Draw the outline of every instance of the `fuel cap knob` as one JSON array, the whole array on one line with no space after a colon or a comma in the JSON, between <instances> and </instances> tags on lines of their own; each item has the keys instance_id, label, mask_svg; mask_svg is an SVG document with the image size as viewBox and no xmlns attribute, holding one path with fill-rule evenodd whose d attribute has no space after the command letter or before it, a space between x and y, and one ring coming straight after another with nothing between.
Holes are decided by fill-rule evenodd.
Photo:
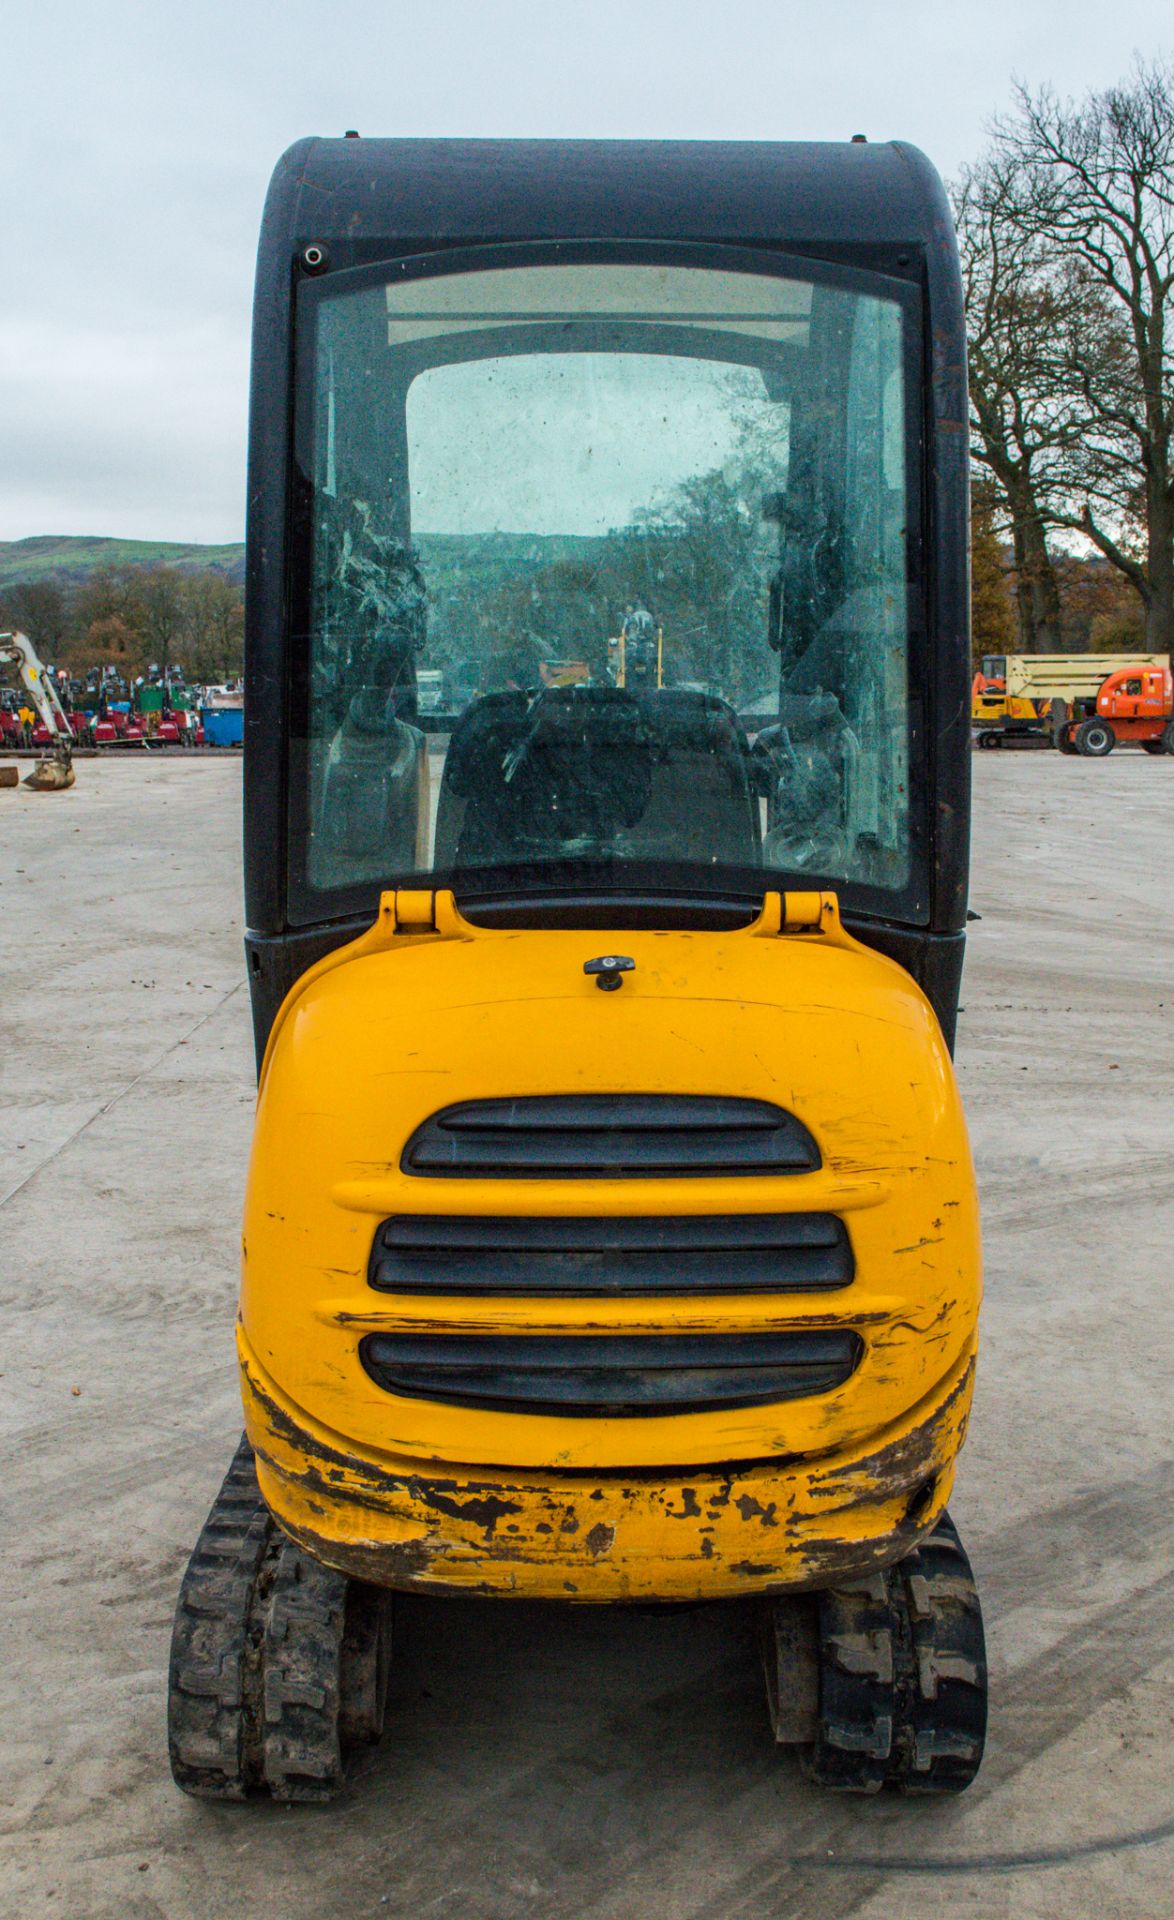
<instances>
[{"instance_id":1,"label":"fuel cap knob","mask_svg":"<svg viewBox=\"0 0 1174 1920\"><path fill-rule=\"evenodd\" d=\"M603 991L616 991L622 986L622 974L635 970L635 960L627 955L608 954L591 959L584 963L583 973L595 978L597 986Z\"/></svg>"}]
</instances>

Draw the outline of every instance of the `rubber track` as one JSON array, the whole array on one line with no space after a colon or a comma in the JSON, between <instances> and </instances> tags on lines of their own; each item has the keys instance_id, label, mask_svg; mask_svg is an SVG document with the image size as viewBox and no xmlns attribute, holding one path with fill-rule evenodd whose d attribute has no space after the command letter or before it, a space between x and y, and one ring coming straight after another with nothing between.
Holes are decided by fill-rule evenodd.
<instances>
[{"instance_id":1,"label":"rubber track","mask_svg":"<svg viewBox=\"0 0 1174 1920\"><path fill-rule=\"evenodd\" d=\"M898 1715L899 1737L888 1777L907 1794L955 1794L964 1790L977 1775L984 1751L987 1713L987 1665L981 1609L969 1561L949 1516L944 1514L931 1535L892 1570L891 1577L899 1584L909 1636Z\"/></svg>"},{"instance_id":2,"label":"rubber track","mask_svg":"<svg viewBox=\"0 0 1174 1920\"><path fill-rule=\"evenodd\" d=\"M819 1593L820 1728L806 1765L818 1783L836 1792L875 1793L885 1784L894 1741L895 1673L894 1626L889 1574L882 1572L867 1579Z\"/></svg>"},{"instance_id":3,"label":"rubber track","mask_svg":"<svg viewBox=\"0 0 1174 1920\"><path fill-rule=\"evenodd\" d=\"M343 1782L343 1762L340 1737L341 1687L341 1651L345 1628L347 1577L312 1559L290 1540L282 1539L277 1557L265 1617L262 1664L263 1742L263 1778L274 1798L284 1801L326 1800L334 1797Z\"/></svg>"},{"instance_id":4,"label":"rubber track","mask_svg":"<svg viewBox=\"0 0 1174 1920\"><path fill-rule=\"evenodd\" d=\"M201 1798L238 1801L264 1787L278 1800L324 1800L338 1791L343 1775L340 1729L341 1660L347 1608L347 1579L310 1558L278 1531L259 1492L252 1449L242 1440L193 1552L181 1586L172 1639L169 1696L169 1745L173 1776L182 1790Z\"/></svg>"},{"instance_id":5,"label":"rubber track","mask_svg":"<svg viewBox=\"0 0 1174 1920\"><path fill-rule=\"evenodd\" d=\"M932 1534L888 1572L819 1595L820 1731L804 1762L812 1778L831 1790L868 1794L889 1783L905 1792L926 1795L958 1794L970 1784L981 1765L986 1729L987 1672L981 1612L970 1566L952 1522L943 1514Z\"/></svg>"},{"instance_id":6,"label":"rubber track","mask_svg":"<svg viewBox=\"0 0 1174 1920\"><path fill-rule=\"evenodd\" d=\"M239 1801L260 1781L260 1758L255 1737L257 1702L251 1697L259 1668L255 1646L250 1646L250 1615L262 1571L275 1543L276 1529L260 1495L252 1449L242 1440L194 1549L182 1582L173 1626L169 1678L168 1733L172 1774L182 1790L202 1798Z\"/></svg>"}]
</instances>

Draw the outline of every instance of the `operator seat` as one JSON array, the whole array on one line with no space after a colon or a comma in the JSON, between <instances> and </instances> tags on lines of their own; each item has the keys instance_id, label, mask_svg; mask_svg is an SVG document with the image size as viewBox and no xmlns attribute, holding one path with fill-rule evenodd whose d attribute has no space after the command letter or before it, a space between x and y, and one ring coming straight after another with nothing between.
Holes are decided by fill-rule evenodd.
<instances>
[{"instance_id":1,"label":"operator seat","mask_svg":"<svg viewBox=\"0 0 1174 1920\"><path fill-rule=\"evenodd\" d=\"M641 693L607 687L567 687L531 693L515 691L487 695L462 714L452 735L438 799L434 864L438 871L573 857L759 864L760 857L758 813L745 737L734 710L713 695L678 689Z\"/></svg>"},{"instance_id":2,"label":"operator seat","mask_svg":"<svg viewBox=\"0 0 1174 1920\"><path fill-rule=\"evenodd\" d=\"M450 739L438 802L434 865L439 869L518 863L572 856L607 857L618 832L638 819L646 803L651 779L652 745L634 696L609 688L566 688L493 693L476 702L459 720Z\"/></svg>"},{"instance_id":3,"label":"operator seat","mask_svg":"<svg viewBox=\"0 0 1174 1920\"><path fill-rule=\"evenodd\" d=\"M725 699L693 689L667 688L637 696L657 746L650 799L637 824L625 838L624 851L630 858L663 859L725 865L759 865L761 857L759 808L748 740L736 712Z\"/></svg>"}]
</instances>

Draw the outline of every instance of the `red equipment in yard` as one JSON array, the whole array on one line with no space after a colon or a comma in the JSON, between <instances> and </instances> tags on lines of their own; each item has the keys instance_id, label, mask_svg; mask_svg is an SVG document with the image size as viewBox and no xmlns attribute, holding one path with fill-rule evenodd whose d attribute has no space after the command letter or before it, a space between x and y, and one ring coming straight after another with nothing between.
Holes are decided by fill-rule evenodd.
<instances>
[{"instance_id":1,"label":"red equipment in yard","mask_svg":"<svg viewBox=\"0 0 1174 1920\"><path fill-rule=\"evenodd\" d=\"M1071 720L1056 733L1056 744L1062 752L1102 758L1120 743L1135 742L1152 755L1174 754L1174 684L1169 666L1140 667L1130 666L1108 675L1096 695L1096 713L1082 720Z\"/></svg>"},{"instance_id":2,"label":"red equipment in yard","mask_svg":"<svg viewBox=\"0 0 1174 1920\"><path fill-rule=\"evenodd\" d=\"M147 745L146 731L137 715L120 709L111 708L107 713L96 718L93 728L93 742L95 746L106 747Z\"/></svg>"},{"instance_id":3,"label":"red equipment in yard","mask_svg":"<svg viewBox=\"0 0 1174 1920\"><path fill-rule=\"evenodd\" d=\"M31 746L39 748L53 748L60 739L67 738L75 742L80 741L84 728L84 716L69 714L65 716L67 733L53 732L42 718L36 722L31 731Z\"/></svg>"}]
</instances>

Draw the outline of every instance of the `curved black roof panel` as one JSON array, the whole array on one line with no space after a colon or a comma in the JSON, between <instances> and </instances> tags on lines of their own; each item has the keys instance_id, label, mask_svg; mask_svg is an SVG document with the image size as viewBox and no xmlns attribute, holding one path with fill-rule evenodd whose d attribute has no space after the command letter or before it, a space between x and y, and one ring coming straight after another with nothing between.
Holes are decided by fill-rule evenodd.
<instances>
[{"instance_id":1,"label":"curved black roof panel","mask_svg":"<svg viewBox=\"0 0 1174 1920\"><path fill-rule=\"evenodd\" d=\"M905 143L726 142L336 138L303 140L287 150L274 173L266 222L273 240L282 229L294 247L313 240L342 242L361 255L375 238L438 244L521 238L577 238L717 240L837 248L918 245L940 238L949 214L940 180L926 156Z\"/></svg>"}]
</instances>

